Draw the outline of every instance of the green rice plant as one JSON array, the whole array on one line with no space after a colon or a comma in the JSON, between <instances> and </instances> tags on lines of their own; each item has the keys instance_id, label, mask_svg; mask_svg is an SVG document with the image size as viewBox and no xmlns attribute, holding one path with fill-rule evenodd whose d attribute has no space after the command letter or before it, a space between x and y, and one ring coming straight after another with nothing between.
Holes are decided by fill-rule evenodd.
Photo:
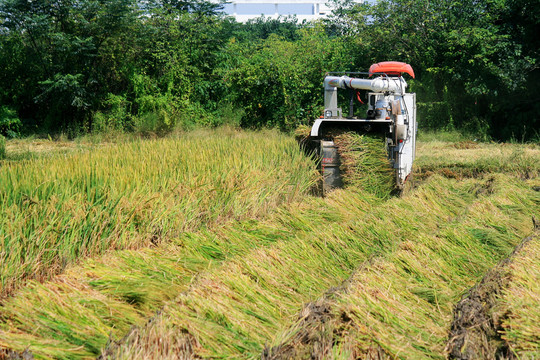
<instances>
[{"instance_id":1,"label":"green rice plant","mask_svg":"<svg viewBox=\"0 0 540 360\"><path fill-rule=\"evenodd\" d=\"M280 203L297 199L307 192L315 178L311 161L304 157L293 140L276 132L242 133L228 130L189 133L181 137L146 141L137 141L109 146L81 153L4 164L0 169L0 295L7 295L29 279L42 280L62 271L64 267L80 258L116 249L133 248L152 245L176 236L183 232L233 220L261 216Z\"/></svg>"}]
</instances>

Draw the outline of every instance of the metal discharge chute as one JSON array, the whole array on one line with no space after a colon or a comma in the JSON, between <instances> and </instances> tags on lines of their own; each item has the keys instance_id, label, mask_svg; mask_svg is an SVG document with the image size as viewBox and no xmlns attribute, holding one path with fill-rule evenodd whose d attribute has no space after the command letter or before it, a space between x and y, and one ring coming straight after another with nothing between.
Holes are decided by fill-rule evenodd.
<instances>
[{"instance_id":1,"label":"metal discharge chute","mask_svg":"<svg viewBox=\"0 0 540 360\"><path fill-rule=\"evenodd\" d=\"M311 130L311 138L320 141L324 182L325 189L339 187L340 181L336 179L339 175L334 166L331 170L326 168L326 163L338 164L340 159L332 158L327 158L324 154L334 153L337 158L337 151L331 152L335 147L331 139L327 138L325 130L342 127L352 128L360 132L375 131L384 133L389 164L395 171L396 188L402 190L411 173L414 159L417 128L416 117L416 94L406 92L407 84L402 74L406 73L414 78L414 72L410 65L399 62L384 62L371 65L369 73L354 73L366 75L362 78L345 75L337 76L330 74L324 78L324 109L323 116L315 121ZM367 90L367 111L364 118L354 117L353 94L360 90ZM342 108L338 106L338 89L349 89L351 95L348 114L344 117Z\"/></svg>"}]
</instances>

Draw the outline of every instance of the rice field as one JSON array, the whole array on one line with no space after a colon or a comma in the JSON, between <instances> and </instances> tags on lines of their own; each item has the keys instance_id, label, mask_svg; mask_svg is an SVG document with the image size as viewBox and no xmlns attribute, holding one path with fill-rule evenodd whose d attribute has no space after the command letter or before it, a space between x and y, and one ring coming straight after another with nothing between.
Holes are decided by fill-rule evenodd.
<instances>
[{"instance_id":1,"label":"rice field","mask_svg":"<svg viewBox=\"0 0 540 360\"><path fill-rule=\"evenodd\" d=\"M398 198L358 174L380 166L375 150L359 158L358 149L368 149L369 139L350 136L343 140L350 155L348 169L353 169L346 189L336 190L322 198L309 193L318 178L315 161L305 155L291 137L274 132L243 132L219 130L198 132L160 140L140 140L25 160L4 160L0 168L0 193L3 298L0 309L0 359L28 350L36 358L83 359L166 359L189 358L268 359L445 358L447 341L455 305L463 295L524 238L533 232L532 216L540 214L540 147L533 145L505 145L428 142L418 144L414 190ZM517 354L534 354L537 308L532 306L538 297L535 273L522 269L538 267L537 243L531 243L521 263L515 262L515 282L506 291L504 306L517 312L506 320L504 337ZM515 301L514 293L529 293Z\"/></svg>"},{"instance_id":2,"label":"rice field","mask_svg":"<svg viewBox=\"0 0 540 360\"><path fill-rule=\"evenodd\" d=\"M113 250L143 247L157 244L167 238L174 237L183 232L243 218L256 218L282 202L300 198L311 186L316 176L310 161L301 154L292 140L273 132L254 134L223 131L219 133L192 133L176 139L140 140L67 155L62 153L49 157L17 161L4 161L0 170L0 245L0 297L9 294L28 279L45 280L79 259Z\"/></svg>"}]
</instances>

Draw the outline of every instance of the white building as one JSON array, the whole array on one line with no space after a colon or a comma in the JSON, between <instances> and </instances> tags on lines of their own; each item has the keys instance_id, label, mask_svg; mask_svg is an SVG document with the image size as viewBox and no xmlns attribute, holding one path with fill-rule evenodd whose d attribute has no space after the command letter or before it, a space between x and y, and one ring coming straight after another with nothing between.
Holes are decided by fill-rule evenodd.
<instances>
[{"instance_id":1,"label":"white building","mask_svg":"<svg viewBox=\"0 0 540 360\"><path fill-rule=\"evenodd\" d=\"M242 22L246 22L251 19L259 17L263 15L267 18L277 18L280 16L295 15L300 22L304 20L314 20L323 18L329 15L332 9L327 4L328 0L230 0L230 3L225 6L225 12L230 15L234 16L237 21ZM364 0L354 0L361 3Z\"/></svg>"}]
</instances>

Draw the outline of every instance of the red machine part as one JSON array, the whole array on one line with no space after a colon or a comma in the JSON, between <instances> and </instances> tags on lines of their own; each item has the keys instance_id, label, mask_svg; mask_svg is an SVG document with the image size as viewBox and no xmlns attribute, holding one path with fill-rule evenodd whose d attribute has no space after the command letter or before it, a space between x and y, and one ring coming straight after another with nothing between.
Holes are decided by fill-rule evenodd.
<instances>
[{"instance_id":1,"label":"red machine part","mask_svg":"<svg viewBox=\"0 0 540 360\"><path fill-rule=\"evenodd\" d=\"M402 62L390 61L385 61L387 62L382 62L371 65L369 71L370 77L374 73L384 73L390 75L399 76L403 73L406 73L415 78L414 71L410 65Z\"/></svg>"}]
</instances>

